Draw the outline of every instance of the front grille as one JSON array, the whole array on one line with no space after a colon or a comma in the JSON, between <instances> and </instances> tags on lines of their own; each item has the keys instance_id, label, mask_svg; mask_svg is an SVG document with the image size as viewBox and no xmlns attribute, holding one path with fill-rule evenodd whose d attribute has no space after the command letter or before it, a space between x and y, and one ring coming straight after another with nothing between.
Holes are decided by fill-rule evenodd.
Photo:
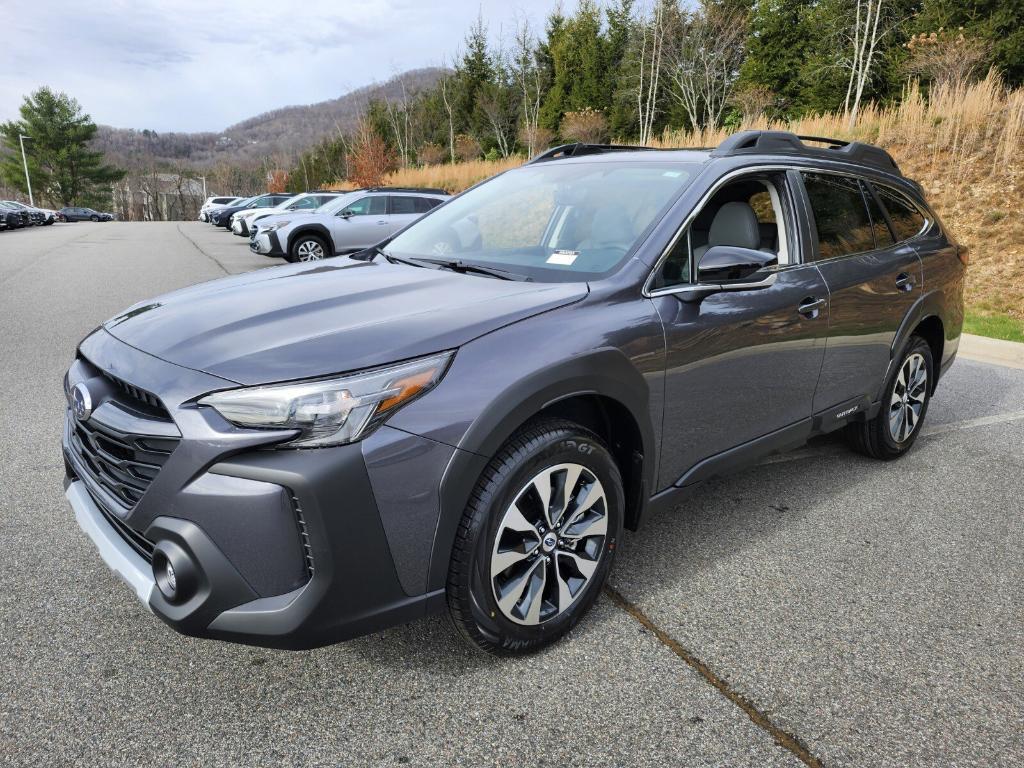
<instances>
[{"instance_id":1,"label":"front grille","mask_svg":"<svg viewBox=\"0 0 1024 768\"><path fill-rule=\"evenodd\" d=\"M98 498L90 492L94 502L107 521L130 547L148 562L152 562L154 543L126 524L115 515L108 511L102 500Z\"/></svg>"},{"instance_id":2,"label":"front grille","mask_svg":"<svg viewBox=\"0 0 1024 768\"><path fill-rule=\"evenodd\" d=\"M91 480L105 491L126 511L136 505L179 442L179 438L125 432L93 419L81 422L71 417L70 446L82 468Z\"/></svg>"},{"instance_id":3,"label":"front grille","mask_svg":"<svg viewBox=\"0 0 1024 768\"><path fill-rule=\"evenodd\" d=\"M157 411L161 417L169 420L170 418L166 410L156 396L146 391L128 383L104 371L103 375L110 381L115 384L121 392L127 395L135 401L142 404L148 408Z\"/></svg>"}]
</instances>

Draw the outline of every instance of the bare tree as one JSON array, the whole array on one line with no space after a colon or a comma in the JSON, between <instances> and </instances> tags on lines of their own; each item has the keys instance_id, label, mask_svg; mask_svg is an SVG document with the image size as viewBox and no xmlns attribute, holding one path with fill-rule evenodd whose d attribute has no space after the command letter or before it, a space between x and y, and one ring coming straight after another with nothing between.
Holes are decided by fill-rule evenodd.
<instances>
[{"instance_id":1,"label":"bare tree","mask_svg":"<svg viewBox=\"0 0 1024 768\"><path fill-rule=\"evenodd\" d=\"M607 139L608 125L607 120L601 112L585 106L580 111L566 112L560 126L560 132L566 139L574 139L585 144L599 143Z\"/></svg>"},{"instance_id":2,"label":"bare tree","mask_svg":"<svg viewBox=\"0 0 1024 768\"><path fill-rule=\"evenodd\" d=\"M411 128L410 107L405 80L401 75L396 75L401 91L401 98L395 103L389 98L385 98L384 103L386 115L393 134L402 167L408 167L411 150Z\"/></svg>"},{"instance_id":3,"label":"bare tree","mask_svg":"<svg viewBox=\"0 0 1024 768\"><path fill-rule=\"evenodd\" d=\"M540 148L537 140L542 138L539 126L539 117L544 87L542 71L536 59L537 41L527 18L523 16L517 22L516 27L513 72L521 95L522 119L519 135L521 141L525 144L528 156L533 156Z\"/></svg>"},{"instance_id":4,"label":"bare tree","mask_svg":"<svg viewBox=\"0 0 1024 768\"><path fill-rule=\"evenodd\" d=\"M446 71L439 81L442 99L446 112L448 121L449 151L450 161L453 165L456 161L456 139L454 119L454 106L453 102L454 96L450 91L452 86L450 73Z\"/></svg>"},{"instance_id":5,"label":"bare tree","mask_svg":"<svg viewBox=\"0 0 1024 768\"><path fill-rule=\"evenodd\" d=\"M891 0L853 0L854 10L851 29L848 33L849 41L852 46L852 54L847 63L849 70L848 86L844 102L844 111L848 116L848 126L850 130L855 126L865 87L872 77L878 47L881 41L895 27L893 10ZM883 26L881 22L883 18L887 21Z\"/></svg>"},{"instance_id":6,"label":"bare tree","mask_svg":"<svg viewBox=\"0 0 1024 768\"><path fill-rule=\"evenodd\" d=\"M685 111L692 127L698 129L717 126L728 103L744 56L744 41L746 37L746 18L744 13L703 3L690 18L681 20L678 33L665 46L665 71L670 83L669 92Z\"/></svg>"},{"instance_id":7,"label":"bare tree","mask_svg":"<svg viewBox=\"0 0 1024 768\"><path fill-rule=\"evenodd\" d=\"M767 87L755 85L746 85L748 86L735 88L731 93L730 102L740 113L746 122L751 122L763 117L776 100L775 94Z\"/></svg>"},{"instance_id":8,"label":"bare tree","mask_svg":"<svg viewBox=\"0 0 1024 768\"><path fill-rule=\"evenodd\" d=\"M659 88L659 80L662 69L663 48L665 33L665 10L666 0L656 0L650 21L642 20L638 26L639 39L638 84L636 91L637 114L639 121L639 142L646 145L652 137L654 123L658 108Z\"/></svg>"},{"instance_id":9,"label":"bare tree","mask_svg":"<svg viewBox=\"0 0 1024 768\"><path fill-rule=\"evenodd\" d=\"M964 83L981 73L984 64L990 53L990 46L982 39L965 35L962 28L955 31L938 30L938 32L922 33L912 36L905 46L910 52L905 68L912 74L926 78L934 84Z\"/></svg>"},{"instance_id":10,"label":"bare tree","mask_svg":"<svg viewBox=\"0 0 1024 768\"><path fill-rule=\"evenodd\" d=\"M518 91L514 80L515 76L507 61L506 53L502 47L498 47L493 53L493 65L494 75L492 81L484 84L479 91L477 98L480 109L487 121L488 126L502 157L508 157L514 149L515 133L518 109Z\"/></svg>"}]
</instances>

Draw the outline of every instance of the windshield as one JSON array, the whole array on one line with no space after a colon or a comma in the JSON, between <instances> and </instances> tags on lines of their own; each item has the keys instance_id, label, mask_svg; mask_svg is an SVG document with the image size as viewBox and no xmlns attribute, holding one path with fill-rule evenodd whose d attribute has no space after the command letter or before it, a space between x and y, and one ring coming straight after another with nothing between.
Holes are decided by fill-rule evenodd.
<instances>
[{"instance_id":1,"label":"windshield","mask_svg":"<svg viewBox=\"0 0 1024 768\"><path fill-rule=\"evenodd\" d=\"M408 228L386 245L387 252L405 258L453 259L466 263L503 268L540 281L569 281L595 279L614 270L696 173L697 164L672 162L597 162L528 165L501 175L463 194Z\"/></svg>"}]
</instances>

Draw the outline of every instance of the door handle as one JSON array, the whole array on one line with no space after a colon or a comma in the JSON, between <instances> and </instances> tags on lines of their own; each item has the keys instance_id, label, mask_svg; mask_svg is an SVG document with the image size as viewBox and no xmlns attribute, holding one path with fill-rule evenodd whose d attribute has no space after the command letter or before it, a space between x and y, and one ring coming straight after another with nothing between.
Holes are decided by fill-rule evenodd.
<instances>
[{"instance_id":1,"label":"door handle","mask_svg":"<svg viewBox=\"0 0 1024 768\"><path fill-rule=\"evenodd\" d=\"M815 319L819 316L821 308L825 306L826 300L821 298L813 297L806 297L800 304L797 309L799 314L810 319Z\"/></svg>"},{"instance_id":2,"label":"door handle","mask_svg":"<svg viewBox=\"0 0 1024 768\"><path fill-rule=\"evenodd\" d=\"M897 277L895 283L896 287L902 291L909 291L913 289L914 285L914 280L908 273L900 273Z\"/></svg>"},{"instance_id":3,"label":"door handle","mask_svg":"<svg viewBox=\"0 0 1024 768\"><path fill-rule=\"evenodd\" d=\"M387 222L384 220L378 220L376 223L379 225L383 225Z\"/></svg>"}]
</instances>

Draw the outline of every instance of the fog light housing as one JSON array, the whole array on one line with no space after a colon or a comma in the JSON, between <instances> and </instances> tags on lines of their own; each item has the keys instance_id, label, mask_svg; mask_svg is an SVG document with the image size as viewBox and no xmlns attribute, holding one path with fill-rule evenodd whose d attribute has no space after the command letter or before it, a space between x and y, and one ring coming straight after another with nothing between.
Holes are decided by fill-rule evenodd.
<instances>
[{"instance_id":1,"label":"fog light housing","mask_svg":"<svg viewBox=\"0 0 1024 768\"><path fill-rule=\"evenodd\" d=\"M154 548L152 563L153 575L159 591L168 602L180 603L189 599L195 591L198 580L198 572L190 556L178 545L168 541L161 541Z\"/></svg>"}]
</instances>

